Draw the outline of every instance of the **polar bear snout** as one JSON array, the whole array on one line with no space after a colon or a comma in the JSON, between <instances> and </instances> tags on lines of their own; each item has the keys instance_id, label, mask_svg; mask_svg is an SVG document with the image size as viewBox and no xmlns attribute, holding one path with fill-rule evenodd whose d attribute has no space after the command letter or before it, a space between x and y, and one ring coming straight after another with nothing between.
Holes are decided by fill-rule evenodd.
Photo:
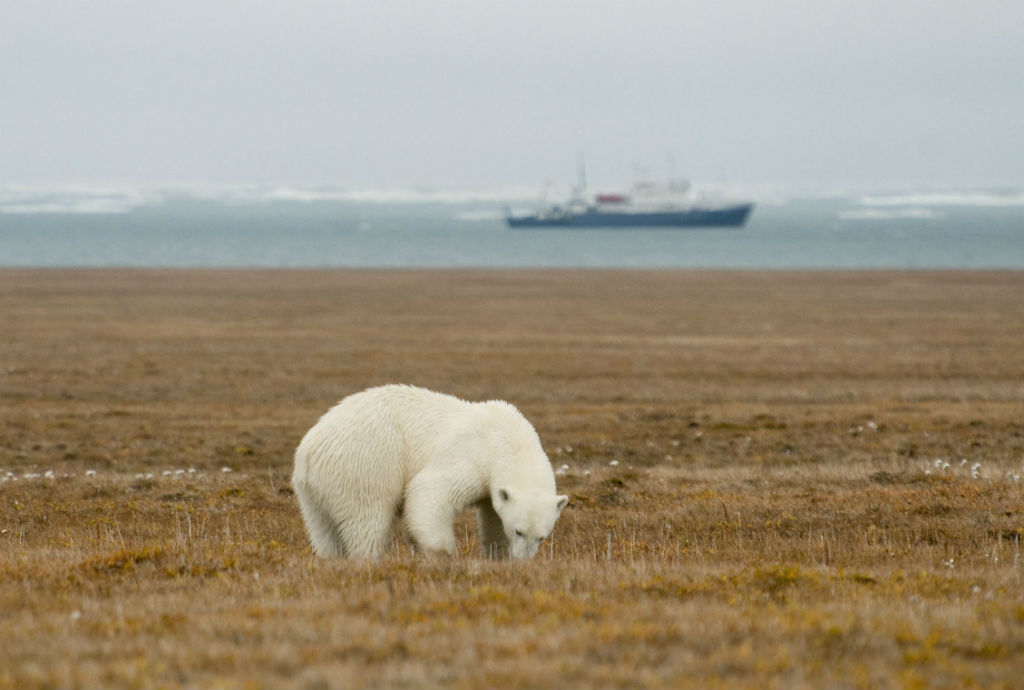
<instances>
[{"instance_id":1,"label":"polar bear snout","mask_svg":"<svg viewBox=\"0 0 1024 690\"><path fill-rule=\"evenodd\" d=\"M499 488L494 499L495 510L501 519L508 545L510 557L516 559L528 559L534 556L545 539L549 537L562 510L568 502L568 496L559 496L540 491L518 492Z\"/></svg>"},{"instance_id":2,"label":"polar bear snout","mask_svg":"<svg viewBox=\"0 0 1024 690\"><path fill-rule=\"evenodd\" d=\"M525 538L511 543L510 554L513 559L529 559L535 556L543 539L533 539Z\"/></svg>"}]
</instances>

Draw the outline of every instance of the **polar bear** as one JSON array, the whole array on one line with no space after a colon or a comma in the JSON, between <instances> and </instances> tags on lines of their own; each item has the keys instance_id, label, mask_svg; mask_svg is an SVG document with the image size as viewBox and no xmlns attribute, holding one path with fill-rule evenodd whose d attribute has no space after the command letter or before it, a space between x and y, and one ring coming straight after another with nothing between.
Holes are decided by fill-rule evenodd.
<instances>
[{"instance_id":1,"label":"polar bear","mask_svg":"<svg viewBox=\"0 0 1024 690\"><path fill-rule=\"evenodd\" d=\"M454 526L455 516L470 506L476 506L483 555L531 558L551 531L569 498L556 494L554 475L535 429L513 405L502 401L474 403L413 386L387 385L352 394L333 407L305 434L296 451L292 482L314 551L321 556L350 556L375 560L391 550L393 523L401 514L407 533L418 548L427 553L456 553Z\"/></svg>"}]
</instances>

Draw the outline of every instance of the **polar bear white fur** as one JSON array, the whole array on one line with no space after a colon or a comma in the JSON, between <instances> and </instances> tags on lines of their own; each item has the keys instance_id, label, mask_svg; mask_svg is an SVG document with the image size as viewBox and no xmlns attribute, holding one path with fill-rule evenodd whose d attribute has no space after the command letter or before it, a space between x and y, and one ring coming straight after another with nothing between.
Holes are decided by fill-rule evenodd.
<instances>
[{"instance_id":1,"label":"polar bear white fur","mask_svg":"<svg viewBox=\"0 0 1024 690\"><path fill-rule=\"evenodd\" d=\"M296 450L292 482L315 553L324 556L351 556L375 560L391 550L393 522L401 514L408 535L421 551L455 554L454 518L466 508L476 506L483 555L531 558L551 531L568 498L556 495L554 475L534 428L513 405L502 401L474 403L413 386L387 385L350 395L327 412L306 434Z\"/></svg>"}]
</instances>

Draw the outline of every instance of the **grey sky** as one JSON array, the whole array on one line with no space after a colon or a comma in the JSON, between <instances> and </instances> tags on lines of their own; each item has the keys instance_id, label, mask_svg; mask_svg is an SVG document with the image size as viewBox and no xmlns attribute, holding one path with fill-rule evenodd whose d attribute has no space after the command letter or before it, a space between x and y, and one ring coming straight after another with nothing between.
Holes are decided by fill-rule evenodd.
<instances>
[{"instance_id":1,"label":"grey sky","mask_svg":"<svg viewBox=\"0 0 1024 690\"><path fill-rule=\"evenodd\" d=\"M630 0L622 2L435 0L428 2L279 0L4 0L0 5L0 183L58 183L80 181L330 183L357 186L409 185L479 187L570 179L578 152L585 153L592 182L628 183L638 163L659 176L671 168L698 181L812 187L956 186L1024 183L1024 2L1017 0L768 0L732 1Z\"/></svg>"}]
</instances>

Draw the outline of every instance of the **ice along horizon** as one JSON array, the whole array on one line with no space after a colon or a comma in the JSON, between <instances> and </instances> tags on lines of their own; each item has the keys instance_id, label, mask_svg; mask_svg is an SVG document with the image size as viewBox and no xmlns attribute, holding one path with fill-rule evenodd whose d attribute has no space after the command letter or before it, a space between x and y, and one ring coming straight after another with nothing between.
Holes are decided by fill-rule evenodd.
<instances>
[{"instance_id":1,"label":"ice along horizon","mask_svg":"<svg viewBox=\"0 0 1024 690\"><path fill-rule=\"evenodd\" d=\"M744 228L685 230L656 228L548 230L506 228L503 207L532 207L536 192L526 189L477 192L421 190L339 190L319 188L241 187L212 190L160 191L113 187L11 188L0 189L0 267L195 267L314 268L343 267L419 268L682 268L850 269L917 268L1024 269L1024 192L1017 190L913 191L896 194L854 194L788 198L764 194Z\"/></svg>"}]
</instances>

